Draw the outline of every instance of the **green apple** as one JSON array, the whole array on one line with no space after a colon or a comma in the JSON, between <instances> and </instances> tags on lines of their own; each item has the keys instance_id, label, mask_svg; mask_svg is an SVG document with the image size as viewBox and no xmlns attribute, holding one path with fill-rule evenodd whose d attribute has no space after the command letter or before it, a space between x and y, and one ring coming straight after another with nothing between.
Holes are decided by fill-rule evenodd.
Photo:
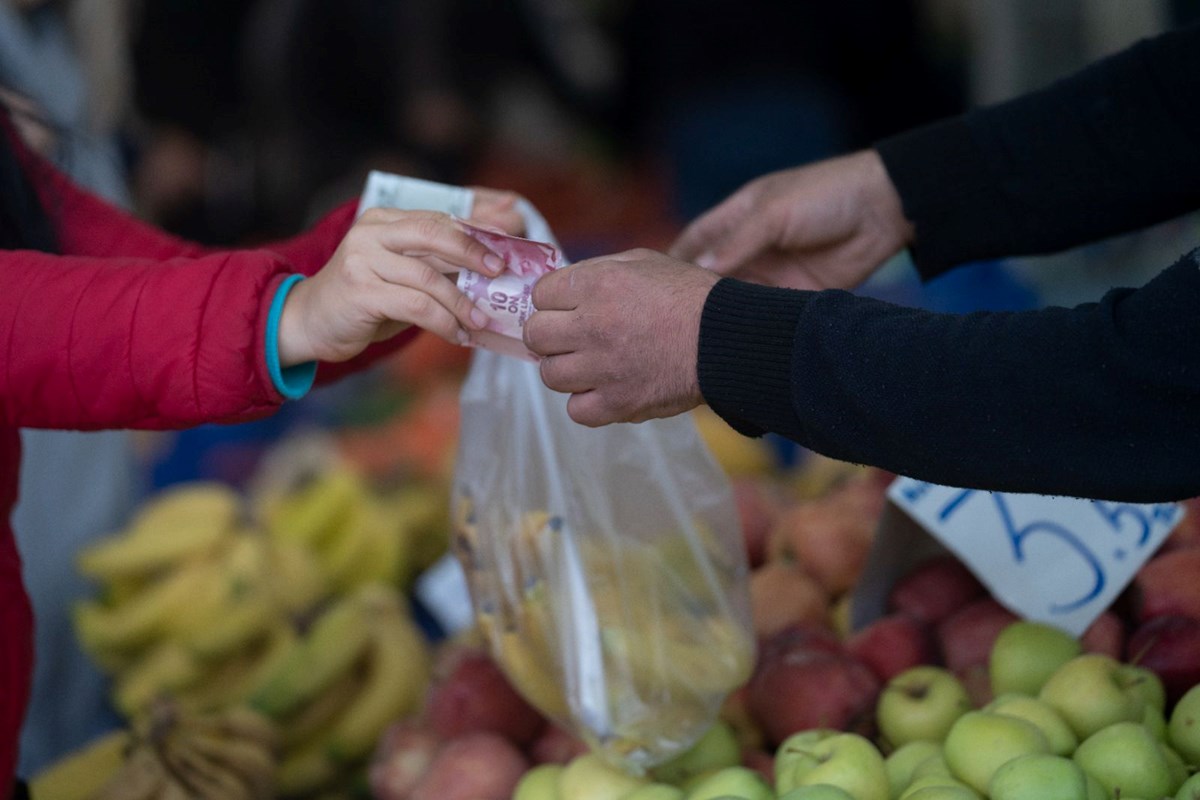
<instances>
[{"instance_id":1,"label":"green apple","mask_svg":"<svg viewBox=\"0 0 1200 800\"><path fill-rule=\"evenodd\" d=\"M1179 789L1175 796L1175 800L1200 800L1200 773L1191 776L1185 781Z\"/></svg>"},{"instance_id":2,"label":"green apple","mask_svg":"<svg viewBox=\"0 0 1200 800\"><path fill-rule=\"evenodd\" d=\"M1101 729L1117 722L1128 721L1136 722L1142 720L1146 703L1144 693L1144 677L1137 668L1117 661L1104 654L1086 653L1072 659L1060 667L1044 684L1038 696L1058 711L1082 741Z\"/></svg>"},{"instance_id":3,"label":"green apple","mask_svg":"<svg viewBox=\"0 0 1200 800\"><path fill-rule=\"evenodd\" d=\"M1194 766L1200 766L1200 684L1188 690L1176 703L1170 715L1168 723L1168 740L1171 745L1186 761Z\"/></svg>"},{"instance_id":4,"label":"green apple","mask_svg":"<svg viewBox=\"0 0 1200 800\"><path fill-rule=\"evenodd\" d=\"M686 794L686 800L716 800L723 797L741 798L745 800L774 800L775 795L768 783L757 771L741 766L733 766L720 769L701 780Z\"/></svg>"},{"instance_id":5,"label":"green apple","mask_svg":"<svg viewBox=\"0 0 1200 800\"><path fill-rule=\"evenodd\" d=\"M923 761L935 755L940 755L941 748L940 744L928 741L916 740L899 747L885 758L885 768L889 781L891 797L895 798L912 782L914 768Z\"/></svg>"},{"instance_id":6,"label":"green apple","mask_svg":"<svg viewBox=\"0 0 1200 800\"><path fill-rule=\"evenodd\" d=\"M995 771L1006 762L1021 755L1037 753L1050 753L1050 746L1046 737L1036 725L1020 718L984 711L970 711L960 717L949 732L943 745L944 757L953 775L982 794L986 794L988 785Z\"/></svg>"},{"instance_id":7,"label":"green apple","mask_svg":"<svg viewBox=\"0 0 1200 800\"><path fill-rule=\"evenodd\" d=\"M1147 707L1151 707L1161 712L1165 712L1166 704L1166 690L1160 677L1153 671L1135 664L1122 664L1127 672L1131 690L1137 695L1143 699Z\"/></svg>"},{"instance_id":8,"label":"green apple","mask_svg":"<svg viewBox=\"0 0 1200 800\"><path fill-rule=\"evenodd\" d=\"M696 743L679 755L653 768L650 774L656 781L678 785L695 775L741 764L741 747L732 728L726 723L719 721L704 733Z\"/></svg>"},{"instance_id":9,"label":"green apple","mask_svg":"<svg viewBox=\"0 0 1200 800\"><path fill-rule=\"evenodd\" d=\"M1147 706L1144 710L1143 718L1139 721L1157 738L1163 742L1168 742L1167 722L1163 712L1152 706Z\"/></svg>"},{"instance_id":10,"label":"green apple","mask_svg":"<svg viewBox=\"0 0 1200 800\"><path fill-rule=\"evenodd\" d=\"M1122 797L1137 796L1159 798L1174 792L1178 787L1173 778L1171 768L1159 742L1144 726L1135 722L1118 722L1104 728L1081 742L1074 755L1074 760L1089 774L1094 776L1110 795Z\"/></svg>"},{"instance_id":11,"label":"green apple","mask_svg":"<svg viewBox=\"0 0 1200 800\"><path fill-rule=\"evenodd\" d=\"M914 766L912 773L912 781L916 781L928 776L941 775L953 777L949 766L944 755L944 749L939 748L939 751Z\"/></svg>"},{"instance_id":12,"label":"green apple","mask_svg":"<svg viewBox=\"0 0 1200 800\"><path fill-rule=\"evenodd\" d=\"M1095 777L1085 772L1088 795L1088 800L1110 800L1107 790L1104 787Z\"/></svg>"},{"instance_id":13,"label":"green apple","mask_svg":"<svg viewBox=\"0 0 1200 800\"><path fill-rule=\"evenodd\" d=\"M1014 692L1035 696L1049 677L1061 666L1082 652L1081 644L1077 638L1053 626L1029 620L1020 620L1005 627L996 638L989 656L989 673L993 696Z\"/></svg>"},{"instance_id":14,"label":"green apple","mask_svg":"<svg viewBox=\"0 0 1200 800\"><path fill-rule=\"evenodd\" d=\"M980 795L964 784L960 786L931 786L923 788L909 795L905 795L905 800L981 800Z\"/></svg>"},{"instance_id":15,"label":"green apple","mask_svg":"<svg viewBox=\"0 0 1200 800\"><path fill-rule=\"evenodd\" d=\"M1156 736L1157 742L1170 770L1172 782L1174 786L1180 786L1190 776L1190 771L1180 754L1169 745Z\"/></svg>"},{"instance_id":16,"label":"green apple","mask_svg":"<svg viewBox=\"0 0 1200 800\"><path fill-rule=\"evenodd\" d=\"M1086 775L1081 767L1069 758L1051 754L1030 754L1013 759L998 767L989 784L988 795L991 800L1044 800L1049 797L1055 800L1089 800Z\"/></svg>"},{"instance_id":17,"label":"green apple","mask_svg":"<svg viewBox=\"0 0 1200 800\"><path fill-rule=\"evenodd\" d=\"M777 747L774 756L774 766L775 788L778 794L782 794L795 786L791 781L793 763L807 758L811 748L820 741L839 734L840 730L829 728L814 728L800 731L789 736Z\"/></svg>"},{"instance_id":18,"label":"green apple","mask_svg":"<svg viewBox=\"0 0 1200 800\"><path fill-rule=\"evenodd\" d=\"M1025 719L1038 727L1046 737L1054 754L1062 756L1068 756L1073 753L1079 741L1073 730L1054 708L1039 698L1017 693L1006 693L995 697L991 702L984 706L983 710Z\"/></svg>"},{"instance_id":19,"label":"green apple","mask_svg":"<svg viewBox=\"0 0 1200 800\"><path fill-rule=\"evenodd\" d=\"M622 797L622 800L684 800L685 792L679 787L664 783L651 783L636 789L631 793Z\"/></svg>"},{"instance_id":20,"label":"green apple","mask_svg":"<svg viewBox=\"0 0 1200 800\"><path fill-rule=\"evenodd\" d=\"M921 665L901 672L888 682L877 701L876 718L881 735L894 748L912 741L923 740L941 742L955 720L972 707L969 695L961 681L950 670L930 665Z\"/></svg>"},{"instance_id":21,"label":"green apple","mask_svg":"<svg viewBox=\"0 0 1200 800\"><path fill-rule=\"evenodd\" d=\"M980 800L981 795L966 784L946 773L926 776L914 780L906 790L900 794L897 800L909 800L925 798L943 798L949 800Z\"/></svg>"},{"instance_id":22,"label":"green apple","mask_svg":"<svg viewBox=\"0 0 1200 800\"><path fill-rule=\"evenodd\" d=\"M871 741L857 734L832 731L826 731L812 741L794 741L797 737L790 737L781 746L776 757L776 791L783 794L798 786L825 783L843 788L858 800L889 800L890 789L883 756Z\"/></svg>"},{"instance_id":23,"label":"green apple","mask_svg":"<svg viewBox=\"0 0 1200 800\"><path fill-rule=\"evenodd\" d=\"M559 800L620 800L636 789L648 783L646 780L629 775L605 761L596 753L589 753L575 757L567 764L559 776L558 789Z\"/></svg>"},{"instance_id":24,"label":"green apple","mask_svg":"<svg viewBox=\"0 0 1200 800\"><path fill-rule=\"evenodd\" d=\"M853 796L841 788L827 784L814 784L797 787L780 796L777 800L856 800Z\"/></svg>"},{"instance_id":25,"label":"green apple","mask_svg":"<svg viewBox=\"0 0 1200 800\"><path fill-rule=\"evenodd\" d=\"M544 764L532 768L523 775L515 788L512 800L557 800L560 776L564 770L564 766L557 764Z\"/></svg>"}]
</instances>

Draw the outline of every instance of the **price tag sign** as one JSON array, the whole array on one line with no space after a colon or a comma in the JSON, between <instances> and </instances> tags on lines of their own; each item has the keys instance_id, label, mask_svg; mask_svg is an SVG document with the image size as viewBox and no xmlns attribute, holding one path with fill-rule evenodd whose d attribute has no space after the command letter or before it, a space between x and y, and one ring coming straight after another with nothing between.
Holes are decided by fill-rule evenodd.
<instances>
[{"instance_id":1,"label":"price tag sign","mask_svg":"<svg viewBox=\"0 0 1200 800\"><path fill-rule=\"evenodd\" d=\"M888 498L966 564L1007 608L1023 617L1053 625L1079 636L1113 601L1184 515L1180 504L1134 504L1037 495L1000 493L948 487L901 477L889 487Z\"/></svg>"}]
</instances>

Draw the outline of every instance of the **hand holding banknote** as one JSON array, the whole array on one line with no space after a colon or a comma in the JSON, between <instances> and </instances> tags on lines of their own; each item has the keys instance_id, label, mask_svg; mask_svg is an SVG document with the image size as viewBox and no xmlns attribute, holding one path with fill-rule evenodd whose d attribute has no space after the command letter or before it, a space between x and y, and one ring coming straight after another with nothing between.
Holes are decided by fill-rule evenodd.
<instances>
[{"instance_id":1,"label":"hand holding banknote","mask_svg":"<svg viewBox=\"0 0 1200 800\"><path fill-rule=\"evenodd\" d=\"M703 403L696 369L700 320L707 294L720 277L712 272L650 250L636 250L581 262L544 276L533 289L532 300L537 310L524 326L524 342L530 350L541 357L541 378L550 389L571 394L566 409L573 420L592 427L619 421L643 421L682 413Z\"/></svg>"}]
</instances>

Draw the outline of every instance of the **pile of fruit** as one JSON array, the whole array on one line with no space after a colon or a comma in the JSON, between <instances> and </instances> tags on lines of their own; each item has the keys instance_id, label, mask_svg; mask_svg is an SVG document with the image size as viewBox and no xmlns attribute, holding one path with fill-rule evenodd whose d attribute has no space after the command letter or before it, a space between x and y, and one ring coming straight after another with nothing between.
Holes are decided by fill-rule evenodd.
<instances>
[{"instance_id":1,"label":"pile of fruit","mask_svg":"<svg viewBox=\"0 0 1200 800\"><path fill-rule=\"evenodd\" d=\"M78 568L98 583L98 595L76 607L76 629L83 648L112 678L114 704L135 731L165 698L184 713L220 713L243 707L257 711L280 729L278 748L272 755L272 795L296 796L360 779L365 762L387 724L419 709L429 680L429 644L409 612L405 594L415 574L445 550L448 524L444 493L415 483L384 492L345 464L330 462L286 475L272 474L254 495L244 496L217 482L180 484L149 500L125 529L81 552ZM258 795L192 792L198 796L227 798Z\"/></svg>"}]
</instances>

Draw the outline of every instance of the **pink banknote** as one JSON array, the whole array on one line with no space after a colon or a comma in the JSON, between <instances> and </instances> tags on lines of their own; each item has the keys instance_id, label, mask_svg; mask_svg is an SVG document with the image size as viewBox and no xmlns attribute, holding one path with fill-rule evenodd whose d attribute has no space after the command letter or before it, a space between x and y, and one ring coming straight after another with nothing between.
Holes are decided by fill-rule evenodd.
<instances>
[{"instance_id":1,"label":"pink banknote","mask_svg":"<svg viewBox=\"0 0 1200 800\"><path fill-rule=\"evenodd\" d=\"M522 328L534 309L531 297L533 285L541 276L562 266L561 254L553 245L513 236L491 229L460 222L467 233L503 259L505 268L498 276L490 277L466 270L459 272L457 285L490 320L485 329L472 334L472 344L514 356L536 360L536 356L528 351L522 343Z\"/></svg>"}]
</instances>

